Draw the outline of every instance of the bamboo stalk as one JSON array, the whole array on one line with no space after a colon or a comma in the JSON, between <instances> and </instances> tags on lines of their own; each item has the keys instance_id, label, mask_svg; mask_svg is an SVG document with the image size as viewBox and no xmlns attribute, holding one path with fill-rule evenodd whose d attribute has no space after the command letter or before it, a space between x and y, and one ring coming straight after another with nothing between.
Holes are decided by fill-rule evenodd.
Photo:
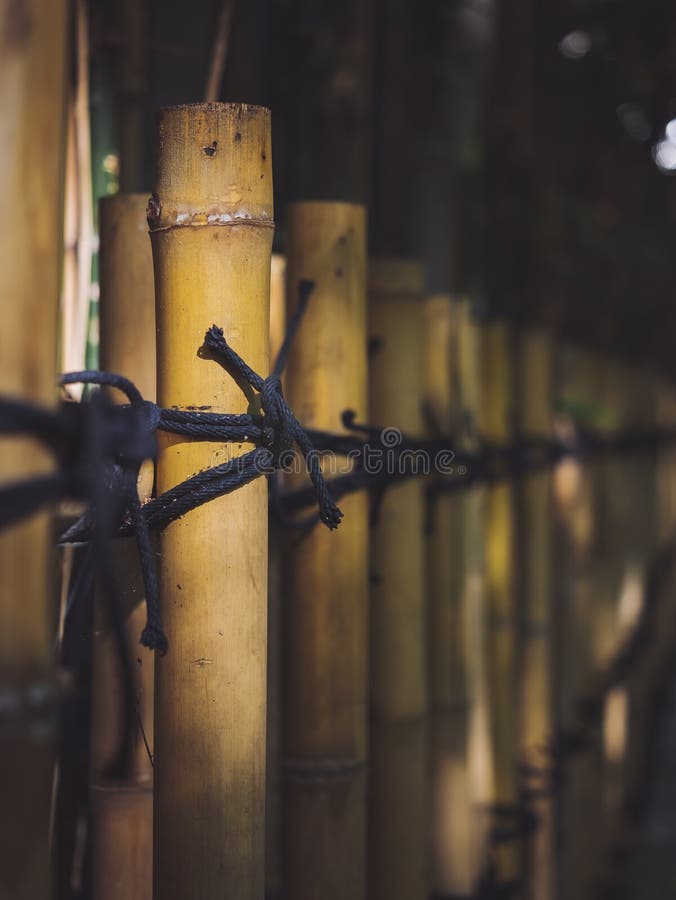
<instances>
[{"instance_id":1,"label":"bamboo stalk","mask_svg":"<svg viewBox=\"0 0 676 900\"><path fill-rule=\"evenodd\" d=\"M429 515L431 529L427 538L426 554L428 621L432 827L431 885L435 895L471 895L473 889L472 856L472 828L467 826L472 817L467 746L468 722L467 665L462 602L462 564L460 520L461 501L458 496L439 494ZM459 310L459 304L448 295L439 294L425 298L426 331L424 361L426 411L431 415L431 435L441 433L458 438L460 431Z\"/></svg>"},{"instance_id":2,"label":"bamboo stalk","mask_svg":"<svg viewBox=\"0 0 676 900\"><path fill-rule=\"evenodd\" d=\"M596 612L600 604L598 572L593 570L598 528L598 474L603 462L568 459L558 465L554 474L555 498L562 524L564 563L562 575L566 600L562 614L560 708L562 729L578 726L578 699L588 688L594 674L595 641L599 633ZM586 737L589 743L585 750L571 759L567 768L561 820L562 849L559 871L559 895L564 898L588 898L593 896L599 871L599 832L601 828L601 790L599 772L602 768L601 730L595 728ZM595 389L600 377L598 359L589 351L563 345L559 362L558 407L587 426L598 427L602 412Z\"/></svg>"},{"instance_id":3,"label":"bamboo stalk","mask_svg":"<svg viewBox=\"0 0 676 900\"><path fill-rule=\"evenodd\" d=\"M290 535L286 552L285 693L285 800L284 859L285 889L290 900L364 900L366 894L366 777L367 724L368 500L363 491L340 500L345 519L335 534L320 527ZM365 250L365 209L359 205L309 202L291 205L288 215L287 295L290 315L294 309L299 279L310 278L316 285L293 348L287 368L287 394L303 425L342 432L341 412L353 408L361 422L368 420L366 366ZM335 461L340 470L348 464Z\"/></svg>"},{"instance_id":4,"label":"bamboo stalk","mask_svg":"<svg viewBox=\"0 0 676 900\"><path fill-rule=\"evenodd\" d=\"M0 292L4 322L0 334L0 392L52 406L56 398L55 385L60 268L62 249L65 102L68 19L67 3L56 0L19 4L2 0L0 8L0 190L5 211L0 229ZM0 693L3 699L0 723L0 894L1 900L46 900L51 894L49 851L50 803L54 770L56 711L53 647L56 625L51 584L54 577L50 513L43 513L0 534ZM50 471L53 462L34 440L4 437L0 445L0 469L4 482ZM36 135L41 150L36 153Z\"/></svg>"},{"instance_id":5,"label":"bamboo stalk","mask_svg":"<svg viewBox=\"0 0 676 900\"><path fill-rule=\"evenodd\" d=\"M266 713L267 491L263 478L199 508L168 526L161 535L160 586L169 652L156 660L154 852L154 900L224 896L237 900L262 897L264 874L265 720ZM246 412L251 399L221 366L198 355L206 329L216 321L227 339L254 370L264 373L268 370L270 257L273 226L269 111L241 104L199 104L169 108L160 112L156 187L149 209L155 274L158 341L158 401L164 406L207 406L217 412ZM160 493L198 471L245 452L249 447L163 437L159 448L157 482Z\"/></svg>"},{"instance_id":6,"label":"bamboo stalk","mask_svg":"<svg viewBox=\"0 0 676 900\"><path fill-rule=\"evenodd\" d=\"M544 773L538 777L528 777L527 787L535 791L532 809L538 821L538 827L528 843L525 876L525 896L531 900L549 900L555 893L555 810L551 780L547 774L552 764L546 749L556 731L554 674L555 670L554 599L552 478L549 471L532 475L518 483L519 523L518 535L521 565L520 582L522 609L522 665L519 675L520 759L530 771ZM528 330L519 335L518 356L518 425L520 438L550 438L552 426L553 360L551 339L544 331Z\"/></svg>"},{"instance_id":7,"label":"bamboo stalk","mask_svg":"<svg viewBox=\"0 0 676 900\"><path fill-rule=\"evenodd\" d=\"M676 604L675 577L673 569L664 573L660 586L657 608L649 615L651 644L637 671L631 673L627 715L627 751L624 763L623 782L626 814L631 827L631 814L644 796L647 765L650 761L644 736L649 733L651 712L655 691L659 689L666 672L671 671L674 639L676 632ZM666 445L657 451L654 472L657 552L664 551L673 541L676 534L676 452L672 446ZM652 391L655 401L654 414L657 425L666 429L673 429L676 422L676 393L672 383L655 378ZM648 391L644 389L641 393L644 405Z\"/></svg>"},{"instance_id":8,"label":"bamboo stalk","mask_svg":"<svg viewBox=\"0 0 676 900\"><path fill-rule=\"evenodd\" d=\"M267 746L266 769L266 840L265 883L266 897L274 898L280 895L282 889L281 828L281 772L280 765L282 714L282 632L283 576L283 529L271 516L268 555L268 664L267 687ZM270 359L274 361L284 339L286 318L286 258L279 254L273 254L271 262L270 313ZM279 471L275 477L282 478Z\"/></svg>"},{"instance_id":9,"label":"bamboo stalk","mask_svg":"<svg viewBox=\"0 0 676 900\"><path fill-rule=\"evenodd\" d=\"M429 811L427 801L427 726L426 617L424 575L424 482L418 477L390 487L377 499L379 510L371 535L372 584L370 593L371 663L371 771L369 836L371 898L413 898L426 896ZM373 348L369 372L369 405L378 424L413 436L422 434L423 350L423 271L417 263L404 260L378 260L371 263L369 274L369 340ZM399 442L394 430L392 443Z\"/></svg>"},{"instance_id":10,"label":"bamboo stalk","mask_svg":"<svg viewBox=\"0 0 676 900\"><path fill-rule=\"evenodd\" d=\"M465 866L457 877L471 885L470 894L476 891L486 864L488 827L487 808L492 796L493 779L489 723L489 693L487 643L488 620L484 531L486 515L486 488L477 486L462 492L460 500L461 604L461 617L463 628L464 657L467 661L466 678L467 705L466 764L469 783L468 793L471 812L467 825L469 845ZM462 301L459 313L459 386L461 411L465 429L463 436L463 448L476 448L476 436L483 392L480 368L482 352L482 332L468 301Z\"/></svg>"},{"instance_id":11,"label":"bamboo stalk","mask_svg":"<svg viewBox=\"0 0 676 900\"><path fill-rule=\"evenodd\" d=\"M124 691L114 637L101 606L97 604L94 632L91 739L90 750L90 796L92 812L93 890L94 900L111 900L123 896L132 900L148 900L152 895L152 765L148 749L153 747L154 662L150 651L138 644L145 620L144 593L134 538L118 540L114 549L123 605L128 612L126 626L130 655L129 664L134 673L138 723L131 771L124 781L107 777L106 772L114 760L124 734ZM134 382L146 399L154 401L156 393L155 316L152 258L146 218L147 194L119 194L100 201L101 362L103 370L122 373ZM150 461L143 467L138 490L143 501L152 493L154 468Z\"/></svg>"},{"instance_id":12,"label":"bamboo stalk","mask_svg":"<svg viewBox=\"0 0 676 900\"><path fill-rule=\"evenodd\" d=\"M639 773L645 762L645 735L649 733L649 718L653 705L653 694L669 651L664 647L671 645L674 633L666 585L661 584L657 610L649 613L646 609L648 572L655 564L660 548L658 505L658 455L619 455L613 482L607 487L614 490L614 506L619 519L616 541L617 574L613 623L615 635L615 654L632 635L642 614L648 615L651 622L650 650L631 667L624 682L616 685L607 697L604 713L605 784L604 789L606 829L611 839L610 853L631 839L633 803L636 797L633 773ZM609 375L609 391L618 412L618 427L625 429L655 428L658 422L658 396L653 378L640 367L615 360ZM655 627L662 615L667 628ZM612 873L612 859L607 869Z\"/></svg>"},{"instance_id":13,"label":"bamboo stalk","mask_svg":"<svg viewBox=\"0 0 676 900\"><path fill-rule=\"evenodd\" d=\"M84 368L91 296L91 272L93 221L93 206L91 180L91 137L89 103L89 25L87 7L84 0L75 0L75 24L76 78L70 99L65 222L65 265L61 312L61 349L59 362L63 371L76 371ZM73 397L80 397L81 386L71 386L68 391Z\"/></svg>"},{"instance_id":14,"label":"bamboo stalk","mask_svg":"<svg viewBox=\"0 0 676 900\"><path fill-rule=\"evenodd\" d=\"M458 575L455 555L458 505L455 497L440 495L435 501L431 517L431 530L427 540L426 553L429 656L428 665L430 711L448 711L464 701L464 676L462 654L460 611L457 601ZM424 382L424 408L428 416L427 429L431 437L443 434L451 437L457 430L457 382L457 310L451 296L439 294L427 297L424 302L425 339L422 370Z\"/></svg>"},{"instance_id":15,"label":"bamboo stalk","mask_svg":"<svg viewBox=\"0 0 676 900\"><path fill-rule=\"evenodd\" d=\"M490 712L493 765L494 770L492 803L497 807L514 808L518 802L517 715L517 687L518 633L515 586L515 498L513 485L507 481L488 488L485 535L488 618L488 651L491 707ZM483 380L480 433L489 442L508 445L513 435L514 372L510 328L504 320L490 320L484 326L484 333L481 376ZM520 846L515 840L493 847L493 863L498 881L508 883L518 880L520 876Z\"/></svg>"}]
</instances>

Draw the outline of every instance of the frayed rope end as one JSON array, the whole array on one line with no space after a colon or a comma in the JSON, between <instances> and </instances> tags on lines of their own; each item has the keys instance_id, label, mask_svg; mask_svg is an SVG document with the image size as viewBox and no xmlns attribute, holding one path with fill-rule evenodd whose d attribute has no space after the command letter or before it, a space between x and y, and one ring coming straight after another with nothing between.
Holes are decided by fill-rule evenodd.
<instances>
[{"instance_id":1,"label":"frayed rope end","mask_svg":"<svg viewBox=\"0 0 676 900\"><path fill-rule=\"evenodd\" d=\"M323 524L327 526L330 530L334 530L338 528L344 515L340 508L334 503L332 503L320 511L320 519Z\"/></svg>"},{"instance_id":2,"label":"frayed rope end","mask_svg":"<svg viewBox=\"0 0 676 900\"><path fill-rule=\"evenodd\" d=\"M167 637L162 630L147 624L141 635L140 642L141 644L151 650L159 652L163 657L167 653L169 645Z\"/></svg>"}]
</instances>

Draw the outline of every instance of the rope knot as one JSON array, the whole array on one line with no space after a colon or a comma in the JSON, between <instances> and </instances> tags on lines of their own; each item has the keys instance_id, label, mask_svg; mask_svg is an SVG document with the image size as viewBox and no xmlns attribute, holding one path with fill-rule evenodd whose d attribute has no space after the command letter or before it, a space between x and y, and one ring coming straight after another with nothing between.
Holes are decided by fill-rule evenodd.
<instances>
[{"instance_id":1,"label":"rope knot","mask_svg":"<svg viewBox=\"0 0 676 900\"><path fill-rule=\"evenodd\" d=\"M295 427L297 423L293 413L284 399L280 377L274 373L263 380L260 391L262 407L269 425L265 430L269 438L268 447L273 455L273 464L275 468L280 468L282 455L292 449L296 440Z\"/></svg>"},{"instance_id":2,"label":"rope knot","mask_svg":"<svg viewBox=\"0 0 676 900\"><path fill-rule=\"evenodd\" d=\"M222 329L213 324L205 336L205 345L216 357L221 359L260 393L262 406L267 422L263 428L274 467L279 468L282 454L297 445L305 459L308 471L318 501L320 521L330 529L337 528L343 515L332 498L322 472L318 455L307 433L297 420L283 396L280 374L287 351L313 287L312 282L302 282L299 286L299 305L288 331L285 341L271 375L264 379L250 367L225 340Z\"/></svg>"}]
</instances>

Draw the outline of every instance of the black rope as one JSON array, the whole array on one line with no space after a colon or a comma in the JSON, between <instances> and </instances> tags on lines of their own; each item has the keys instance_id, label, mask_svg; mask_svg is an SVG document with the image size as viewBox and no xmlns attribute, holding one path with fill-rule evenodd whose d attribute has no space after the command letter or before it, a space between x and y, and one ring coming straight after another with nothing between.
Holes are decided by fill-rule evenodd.
<instances>
[{"instance_id":1,"label":"black rope","mask_svg":"<svg viewBox=\"0 0 676 900\"><path fill-rule=\"evenodd\" d=\"M336 500L356 490L371 489L375 516L384 491L393 482L419 475L414 454L426 454L429 460L442 451L453 459L453 470L430 478L427 492L430 505L438 495L479 483L513 478L550 466L567 455L644 451L674 437L673 431L632 431L610 436L578 432L572 440L529 438L505 446L476 441L474 451L454 449L454 442L439 432L433 439L421 440L400 434L397 447L384 439L389 430L358 422L351 410L342 414L347 435L303 428L284 399L280 376L314 287L312 282L300 281L296 308L271 374L266 379L254 371L225 340L222 329L214 325L205 334L204 348L209 356L224 365L239 382L245 381L260 396L261 415L213 413L209 408L165 409L145 400L131 381L113 373L85 371L62 376L62 385L79 383L114 388L125 393L129 405L115 405L96 392L83 403L65 402L58 411L44 410L15 400L0 398L0 434L32 434L50 448L58 462L54 472L0 488L0 528L8 525L46 505L67 497L88 502L86 514L62 536L62 542L94 541L102 572L111 570L105 546L112 536L135 535L147 602L147 622L141 637L143 645L166 652L168 644L163 631L150 529L160 529L199 506L235 490L263 475L270 477L286 464L287 454L297 446L305 461L312 486L284 493L272 482L271 506L286 525L309 528L318 521L334 530L343 518ZM199 472L142 506L136 487L141 462L156 455L156 431L185 435L196 439L253 444L255 448L220 465ZM326 451L352 457L352 470L327 482L322 472L320 453ZM368 453L375 448L397 464L372 471L368 464ZM294 513L316 502L319 513L298 521Z\"/></svg>"},{"instance_id":2,"label":"black rope","mask_svg":"<svg viewBox=\"0 0 676 900\"><path fill-rule=\"evenodd\" d=\"M115 622L115 573L108 547L112 536L135 535L147 603L147 622L140 639L143 645L165 653L169 646L163 630L150 530L164 528L174 520L208 501L232 492L259 477L272 475L295 445L305 459L318 509L317 519L333 530L341 522L342 514L328 490L315 447L284 399L280 376L315 284L304 279L299 285L297 306L271 374L265 380L248 365L225 340L222 329L214 325L205 334L204 348L239 380L244 379L260 396L262 415L212 413L208 408L164 409L144 399L131 380L109 372L81 371L62 376L63 386L77 383L114 388L124 393L129 405L114 405L100 392L94 392L84 403L65 402L58 411L44 410L19 401L0 398L0 434L29 433L45 443L57 458L56 472L0 488L0 527L5 527L45 505L67 497L88 501L86 513L61 537L62 542L92 542L111 619ZM201 471L142 506L137 493L138 472L144 460L156 456L156 431L186 435L196 439L255 444L254 449L223 464ZM122 636L117 639L122 653Z\"/></svg>"}]
</instances>

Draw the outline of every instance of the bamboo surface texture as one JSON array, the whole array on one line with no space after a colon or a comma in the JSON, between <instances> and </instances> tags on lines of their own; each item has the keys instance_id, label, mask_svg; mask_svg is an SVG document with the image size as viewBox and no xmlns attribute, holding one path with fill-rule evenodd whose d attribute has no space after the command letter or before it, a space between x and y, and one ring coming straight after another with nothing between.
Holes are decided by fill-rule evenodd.
<instances>
[{"instance_id":1,"label":"bamboo surface texture","mask_svg":"<svg viewBox=\"0 0 676 900\"><path fill-rule=\"evenodd\" d=\"M289 532L285 557L285 655L284 754L285 777L284 846L285 891L290 900L364 900L366 894L367 617L368 613L368 500L365 492L358 492L339 501L345 517L335 534L320 525L308 530ZM316 285L289 357L286 375L286 395L302 425L342 432L341 413L352 408L360 421L368 421L366 357L365 208L353 204L308 202L295 204L288 209L287 302L289 316L294 311L300 279L311 279ZM324 465L327 477L346 468L341 458ZM303 475L288 475L290 485L305 480Z\"/></svg>"},{"instance_id":2,"label":"bamboo surface texture","mask_svg":"<svg viewBox=\"0 0 676 900\"><path fill-rule=\"evenodd\" d=\"M506 481L488 488L485 539L488 616L488 644L491 736L493 764L493 803L498 807L514 808L518 800L518 784L517 639L515 505L515 491L513 483ZM514 393L514 362L511 330L504 320L489 320L483 326L483 346L481 376L483 380L482 401L479 432L489 443L508 444L513 439ZM494 861L498 880L507 883L519 879L520 861L519 845L515 840L493 847Z\"/></svg>"},{"instance_id":3,"label":"bamboo surface texture","mask_svg":"<svg viewBox=\"0 0 676 900\"><path fill-rule=\"evenodd\" d=\"M370 654L371 739L369 847L370 898L424 898L426 894L429 819L427 779L427 632L424 573L424 478L418 476L387 488L381 497L371 499L379 505L371 533ZM415 437L423 434L423 270L417 263L404 260L376 260L370 264L368 325L371 354L369 372L369 401L373 422L386 430L385 446L397 446L400 433ZM385 452L384 466L390 465Z\"/></svg>"},{"instance_id":4,"label":"bamboo surface texture","mask_svg":"<svg viewBox=\"0 0 676 900\"><path fill-rule=\"evenodd\" d=\"M263 895L264 859L267 585L267 485L261 477L241 489L197 509L168 526L161 535L159 577L168 653L156 659L154 852L154 900L183 900L187 897L227 897L236 900L258 900ZM263 108L237 104L200 104L168 108L158 115L157 181L149 209L155 275L158 342L158 400L162 406L206 406L216 412L247 412L255 398L219 364L199 354L206 329L217 322L226 339L257 373L268 371L270 259L273 225L269 112ZM160 493L202 469L247 451L251 446L196 441L164 435L160 439L157 480Z\"/></svg>"},{"instance_id":5,"label":"bamboo surface texture","mask_svg":"<svg viewBox=\"0 0 676 900\"><path fill-rule=\"evenodd\" d=\"M90 797L92 808L92 847L93 895L96 900L116 900L119 896L134 900L150 900L152 893L152 764L146 746L153 748L154 659L151 652L138 642L145 623L144 592L134 538L117 540L113 548L119 586L125 611L129 661L135 680L137 726L131 770L126 780L110 779L105 773L113 762L123 736L124 694L115 639L101 605L97 603L94 628L91 740L90 749ZM131 379L147 400L156 400L155 307L152 257L146 214L147 194L119 194L100 201L100 342L101 366L104 371L120 373ZM152 493L154 468L150 460L143 465L138 487L142 502ZM122 394L113 399L126 402Z\"/></svg>"},{"instance_id":6,"label":"bamboo surface texture","mask_svg":"<svg viewBox=\"0 0 676 900\"><path fill-rule=\"evenodd\" d=\"M40 404L54 405L63 210L62 206L68 6L65 0L34 0L22 4L0 0L0 188L4 212L0 229L0 295L4 320L0 332L0 392ZM56 695L53 666L53 651L56 624L51 584L54 577L49 512L44 512L0 534L0 675L5 711L17 704L23 713L1 717L0 726L0 896L4 900L46 900L51 894L48 840L54 758ZM53 463L36 441L4 436L0 446L0 471L5 482L48 472Z\"/></svg>"},{"instance_id":7,"label":"bamboo surface texture","mask_svg":"<svg viewBox=\"0 0 676 900\"><path fill-rule=\"evenodd\" d=\"M554 540L551 472L545 471L520 480L517 484L518 498L518 536L521 566L519 583L522 607L522 662L519 677L519 703L520 717L519 758L531 772L548 773L552 761L546 750L556 730L555 697L554 568ZM520 333L518 347L517 417L519 438L550 438L552 431L553 366L552 340L544 331L529 330ZM528 778L526 786L536 792L532 807L540 825L528 841L525 871L525 897L529 900L551 900L555 889L555 812L551 781L547 774Z\"/></svg>"}]
</instances>

